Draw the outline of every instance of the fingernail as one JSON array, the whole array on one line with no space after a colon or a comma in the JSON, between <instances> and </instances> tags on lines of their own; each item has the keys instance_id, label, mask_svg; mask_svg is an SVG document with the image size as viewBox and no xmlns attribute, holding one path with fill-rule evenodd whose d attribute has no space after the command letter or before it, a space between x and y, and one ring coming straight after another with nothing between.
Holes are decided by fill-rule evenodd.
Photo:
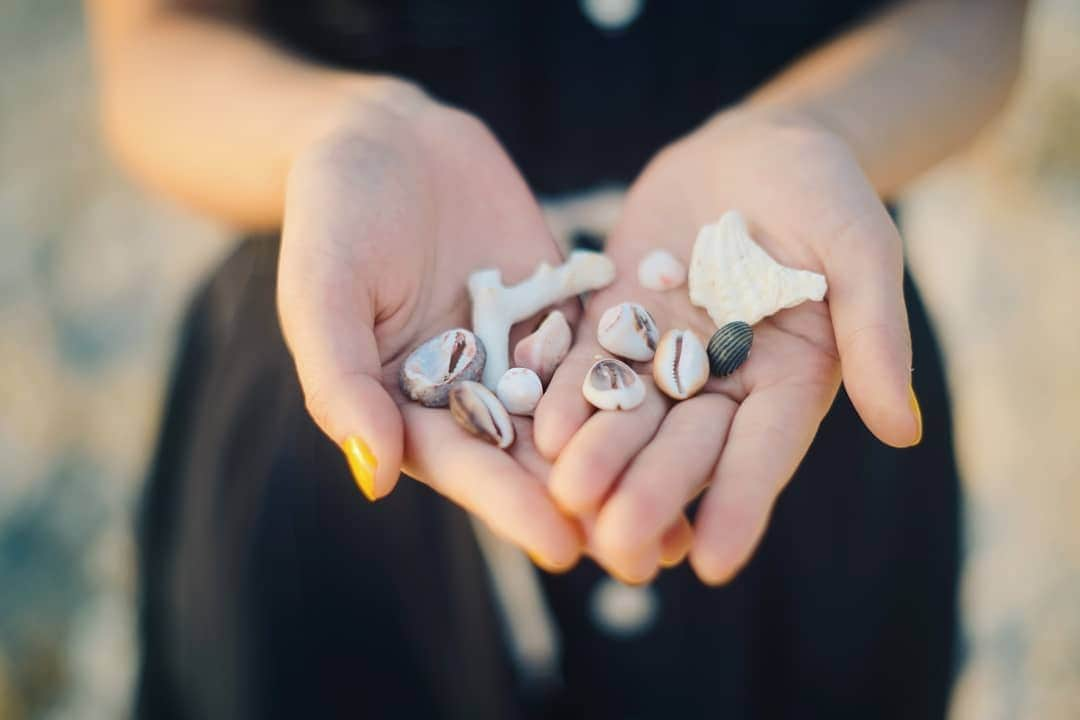
<instances>
[{"instance_id":1,"label":"fingernail","mask_svg":"<svg viewBox=\"0 0 1080 720\"><path fill-rule=\"evenodd\" d=\"M923 433L923 424L922 415L919 403L914 391L913 386L909 385L909 401L916 423L916 434L911 446L918 445L921 441Z\"/></svg>"},{"instance_id":2,"label":"fingernail","mask_svg":"<svg viewBox=\"0 0 1080 720\"><path fill-rule=\"evenodd\" d=\"M351 436L345 440L341 447L346 456L352 474L357 485L368 500L374 502L376 498L375 491L375 477L378 464L377 459L365 442L357 436Z\"/></svg>"},{"instance_id":3,"label":"fingernail","mask_svg":"<svg viewBox=\"0 0 1080 720\"><path fill-rule=\"evenodd\" d=\"M678 566L684 561L690 548L685 549L677 554L666 557L661 556L660 565L666 569L670 569Z\"/></svg>"},{"instance_id":4,"label":"fingernail","mask_svg":"<svg viewBox=\"0 0 1080 720\"><path fill-rule=\"evenodd\" d=\"M526 554L532 562L532 563L545 572L553 574L561 574L566 572L574 566L574 563L563 566L552 565L541 558L537 555L530 551L526 550Z\"/></svg>"}]
</instances>

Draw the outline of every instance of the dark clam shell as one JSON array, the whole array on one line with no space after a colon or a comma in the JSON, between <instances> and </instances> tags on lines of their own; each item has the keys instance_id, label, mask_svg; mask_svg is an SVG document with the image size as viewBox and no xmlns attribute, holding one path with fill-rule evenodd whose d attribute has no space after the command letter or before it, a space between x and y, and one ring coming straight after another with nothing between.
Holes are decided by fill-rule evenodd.
<instances>
[{"instance_id":1,"label":"dark clam shell","mask_svg":"<svg viewBox=\"0 0 1080 720\"><path fill-rule=\"evenodd\" d=\"M708 343L707 349L710 365L710 371L714 376L723 377L735 372L748 358L753 340L753 332L751 326L741 321L735 321L727 324L714 333Z\"/></svg>"}]
</instances>

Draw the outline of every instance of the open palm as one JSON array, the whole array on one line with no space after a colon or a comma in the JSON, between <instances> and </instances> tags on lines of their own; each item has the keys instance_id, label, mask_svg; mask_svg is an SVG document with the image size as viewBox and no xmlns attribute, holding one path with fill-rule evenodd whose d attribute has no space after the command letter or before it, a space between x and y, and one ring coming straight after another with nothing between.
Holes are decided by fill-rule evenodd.
<instances>
[{"instance_id":1,"label":"open palm","mask_svg":"<svg viewBox=\"0 0 1080 720\"><path fill-rule=\"evenodd\" d=\"M409 352L435 334L469 324L468 274L481 267L499 267L508 283L523 279L542 261L560 263L560 253L527 186L491 134L474 118L418 98L394 98L388 104L362 108L349 126L332 135L297 163L290 178L279 275L278 298L283 327L301 379L309 411L321 428L347 451L360 487L372 500L391 492L401 468L476 515L549 566L566 567L578 558L581 542L577 525L559 512L543 486L550 465L533 448L531 420L515 417L517 440L508 453L463 434L446 409L429 409L406 400L398 388L398 369ZM575 306L565 309L575 319Z\"/></svg>"},{"instance_id":2,"label":"open palm","mask_svg":"<svg viewBox=\"0 0 1080 720\"><path fill-rule=\"evenodd\" d=\"M773 502L805 454L843 379L864 422L881 440L896 446L911 445L920 432L909 394L910 345L902 294L902 263L899 237L886 212L848 150L835 137L801 122L731 114L721 117L659 155L632 188L607 250L617 265L617 283L590 298L572 354L559 369L536 414L536 443L542 454L555 460L550 482L551 492L564 509L596 520L592 552L618 576L639 582L650 578L660 565L660 539L692 498L709 485L696 520L691 562L704 581L724 582L746 561L763 531ZM622 301L638 301L650 311L662 331L688 327L706 341L717 328L702 309L691 306L685 287L661 293L638 286L635 266L651 249L664 248L687 263L697 230L731 208L747 216L752 236L780 263L825 274L830 285L826 303L805 303L757 323L750 360L731 377L711 379L700 395L675 404L655 388L648 363L637 368L648 389L645 402L632 412L595 411L581 399L581 380L595 356L608 354L596 343L596 322L607 308Z\"/></svg>"}]
</instances>

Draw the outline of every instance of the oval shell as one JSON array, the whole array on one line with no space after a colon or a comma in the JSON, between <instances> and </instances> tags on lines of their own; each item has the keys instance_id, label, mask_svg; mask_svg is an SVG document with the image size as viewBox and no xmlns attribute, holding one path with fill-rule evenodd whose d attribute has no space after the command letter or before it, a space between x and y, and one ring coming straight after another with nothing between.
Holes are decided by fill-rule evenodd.
<instances>
[{"instance_id":1,"label":"oval shell","mask_svg":"<svg viewBox=\"0 0 1080 720\"><path fill-rule=\"evenodd\" d=\"M509 413L493 393L480 383L473 381L464 381L455 384L448 393L451 414L460 426L470 433L500 448L507 448L512 444L515 438L514 428Z\"/></svg>"},{"instance_id":2,"label":"oval shell","mask_svg":"<svg viewBox=\"0 0 1080 720\"><path fill-rule=\"evenodd\" d=\"M685 283L687 278L687 271L686 266L666 250L659 249L651 252L642 259L638 267L638 281L645 288L658 291L665 291L679 287Z\"/></svg>"},{"instance_id":3,"label":"oval shell","mask_svg":"<svg viewBox=\"0 0 1080 720\"><path fill-rule=\"evenodd\" d=\"M705 384L709 376L709 359L704 345L701 340L693 331L677 329L666 333L660 342L653 363L653 376L658 387L671 398L678 400L686 399L696 394Z\"/></svg>"},{"instance_id":4,"label":"oval shell","mask_svg":"<svg viewBox=\"0 0 1080 720\"><path fill-rule=\"evenodd\" d=\"M587 373L582 386L582 392L587 401L602 410L630 410L641 404L645 398L646 388L638 375L631 367L619 360L612 358L603 358L594 363Z\"/></svg>"},{"instance_id":5,"label":"oval shell","mask_svg":"<svg viewBox=\"0 0 1080 720\"><path fill-rule=\"evenodd\" d=\"M572 332L564 314L557 309L548 314L534 332L519 341L514 348L513 359L516 366L530 369L536 373L544 385L549 382L555 370L567 354L572 342Z\"/></svg>"},{"instance_id":6,"label":"oval shell","mask_svg":"<svg viewBox=\"0 0 1080 720\"><path fill-rule=\"evenodd\" d=\"M753 340L753 330L746 322L734 321L725 325L714 333L710 339L707 348L711 373L716 376L723 377L735 372L748 358Z\"/></svg>"},{"instance_id":7,"label":"oval shell","mask_svg":"<svg viewBox=\"0 0 1080 720\"><path fill-rule=\"evenodd\" d=\"M542 383L538 375L529 368L517 367L508 370L500 379L497 385L496 392L497 397L510 414L528 416L532 415L543 393Z\"/></svg>"},{"instance_id":8,"label":"oval shell","mask_svg":"<svg viewBox=\"0 0 1080 720\"><path fill-rule=\"evenodd\" d=\"M655 321L645 308L639 304L631 302L624 302L610 308L602 315L598 323L597 338L600 345L605 349L615 355L632 360L645 362L653 358L659 337L659 332Z\"/></svg>"},{"instance_id":9,"label":"oval shell","mask_svg":"<svg viewBox=\"0 0 1080 720\"><path fill-rule=\"evenodd\" d=\"M428 407L447 407L450 388L454 383L465 380L478 380L482 375L486 359L484 344L471 331L461 328L455 328L429 339L413 351L405 360L399 373L399 386L406 396Z\"/></svg>"}]
</instances>

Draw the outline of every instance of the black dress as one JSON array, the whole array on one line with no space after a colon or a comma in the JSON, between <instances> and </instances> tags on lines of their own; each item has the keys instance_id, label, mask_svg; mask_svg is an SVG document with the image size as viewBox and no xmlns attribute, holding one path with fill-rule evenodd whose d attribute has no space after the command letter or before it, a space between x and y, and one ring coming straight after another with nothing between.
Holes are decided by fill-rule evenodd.
<instances>
[{"instance_id":1,"label":"black dress","mask_svg":"<svg viewBox=\"0 0 1080 720\"><path fill-rule=\"evenodd\" d=\"M145 718L462 717L652 718L712 716L730 718L932 718L944 716L955 658L959 487L951 444L950 413L939 354L915 288L906 284L917 369L914 378L926 420L922 445L896 451L871 438L841 391L796 477L781 497L762 545L747 568L730 585L712 590L698 583L686 566L663 572L648 591L656 604L649 624L635 633L615 633L596 620L595 598L605 576L589 561L564 576L541 575L543 593L562 643L557 683L526 685L511 661L486 565L464 513L420 484L405 479L390 497L371 506L358 495L339 450L310 422L273 312L277 239L255 238L244 243L197 295L189 312L161 441L148 483L140 526L142 660L136 714ZM442 98L476 112L494 129L537 192L550 196L632 179L652 153L864 13L869 3L667 1L606 3L625 12L621 27L589 18L590 2L546 1L261 2L260 18L269 36L325 62L410 76Z\"/></svg>"}]
</instances>

